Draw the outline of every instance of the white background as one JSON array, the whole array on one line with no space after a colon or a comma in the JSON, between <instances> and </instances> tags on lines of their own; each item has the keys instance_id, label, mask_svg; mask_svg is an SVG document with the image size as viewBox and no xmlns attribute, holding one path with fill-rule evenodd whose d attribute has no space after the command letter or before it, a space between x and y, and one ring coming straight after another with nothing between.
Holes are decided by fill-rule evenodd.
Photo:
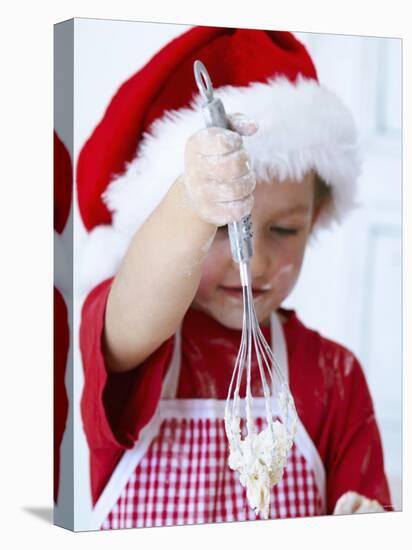
<instances>
[{"instance_id":1,"label":"white background","mask_svg":"<svg viewBox=\"0 0 412 550\"><path fill-rule=\"evenodd\" d=\"M13 12L1 17L1 49L3 58L1 116L2 140L2 204L1 227L3 262L1 291L3 380L1 386L2 428L2 535L12 548L33 542L60 546L100 544L103 548L117 542L127 547L138 544L195 544L200 547L238 543L241 548L253 543L257 536L268 537L275 543L291 541L293 545L315 543L320 547L346 548L362 537L372 546L376 543L392 544L401 539L399 530L407 523L407 512L380 516L331 518L162 529L74 535L50 525L52 495L52 190L52 23L74 16L116 18L239 26L398 36L407 36L406 14L398 10L402 2L391 2L390 11L379 12L375 2L333 4L333 13L321 8L321 2L312 2L305 8L301 3L298 10L291 2L280 11L272 5L273 13L258 8L263 4L255 1L253 13L248 8L224 11L222 2L213 9L210 2L205 6L188 5L179 9L177 2L156 9L153 0L147 8L140 6L137 13L133 2L106 6L103 2L75 3L59 7L45 2L36 6L15 2ZM405 465L411 455L405 428ZM404 244L404 270L408 263L407 240ZM403 484L411 484L407 465ZM406 492L403 509L408 510L410 503ZM407 347L405 322L403 329L403 346ZM405 371L404 395L410 378ZM404 173L405 191L407 177Z\"/></svg>"}]
</instances>

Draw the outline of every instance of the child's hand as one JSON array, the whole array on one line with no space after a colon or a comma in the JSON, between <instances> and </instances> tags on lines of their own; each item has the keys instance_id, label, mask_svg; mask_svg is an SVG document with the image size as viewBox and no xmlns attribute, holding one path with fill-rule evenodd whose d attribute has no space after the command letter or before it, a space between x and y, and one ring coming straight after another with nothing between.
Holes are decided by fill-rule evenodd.
<instances>
[{"instance_id":1,"label":"child's hand","mask_svg":"<svg viewBox=\"0 0 412 550\"><path fill-rule=\"evenodd\" d=\"M366 513L377 512L383 512L384 510L378 501L369 499L353 491L349 491L341 496L336 503L333 514L337 515L344 514Z\"/></svg>"},{"instance_id":2,"label":"child's hand","mask_svg":"<svg viewBox=\"0 0 412 550\"><path fill-rule=\"evenodd\" d=\"M191 205L200 217L212 224L220 226L239 220L244 216L250 214L253 204L253 193L256 183L254 174L251 170L251 164L247 153L243 146L242 135L251 135L257 131L257 124L242 114L238 113L232 115L228 115L230 130L215 127L202 129L190 137L186 145L185 154L185 171L183 179Z\"/></svg>"}]
</instances>

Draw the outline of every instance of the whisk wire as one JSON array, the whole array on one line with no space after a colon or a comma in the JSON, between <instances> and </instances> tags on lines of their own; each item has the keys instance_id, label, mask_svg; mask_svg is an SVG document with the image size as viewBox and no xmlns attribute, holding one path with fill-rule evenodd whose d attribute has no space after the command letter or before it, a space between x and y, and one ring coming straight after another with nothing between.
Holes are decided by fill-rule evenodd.
<instances>
[{"instance_id":1,"label":"whisk wire","mask_svg":"<svg viewBox=\"0 0 412 550\"><path fill-rule=\"evenodd\" d=\"M226 405L227 416L232 420L227 429L238 429L238 425L232 422L240 416L241 397L240 392L244 372L246 367L246 385L244 406L248 432L257 431L253 420L252 407L253 399L251 379L252 375L252 357L254 348L259 373L261 379L263 395L265 400L265 412L268 425L273 430L273 417L276 412L288 428L290 411L294 409L293 401L287 400L288 385L277 357L268 344L263 334L258 321L252 295L251 284L250 265L246 262L241 262L240 268L244 306L243 314L241 343L230 382ZM275 399L277 395L280 400L280 410L275 411Z\"/></svg>"}]
</instances>

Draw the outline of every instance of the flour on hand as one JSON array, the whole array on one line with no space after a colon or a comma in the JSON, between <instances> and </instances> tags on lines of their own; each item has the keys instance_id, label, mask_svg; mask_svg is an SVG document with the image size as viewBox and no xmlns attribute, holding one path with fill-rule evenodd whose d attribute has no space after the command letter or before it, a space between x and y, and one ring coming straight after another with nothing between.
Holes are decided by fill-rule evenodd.
<instances>
[{"instance_id":1,"label":"flour on hand","mask_svg":"<svg viewBox=\"0 0 412 550\"><path fill-rule=\"evenodd\" d=\"M354 491L348 491L341 496L336 503L333 514L336 515L354 514L363 513L369 513L384 512L384 509L377 500L370 499Z\"/></svg>"}]
</instances>

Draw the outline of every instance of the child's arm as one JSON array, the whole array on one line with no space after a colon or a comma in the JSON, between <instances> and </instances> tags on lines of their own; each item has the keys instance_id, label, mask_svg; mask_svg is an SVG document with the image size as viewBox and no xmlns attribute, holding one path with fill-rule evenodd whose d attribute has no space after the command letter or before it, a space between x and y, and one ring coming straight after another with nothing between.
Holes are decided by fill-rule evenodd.
<instances>
[{"instance_id":1,"label":"child's arm","mask_svg":"<svg viewBox=\"0 0 412 550\"><path fill-rule=\"evenodd\" d=\"M108 298L105 319L105 351L108 367L112 372L126 371L140 364L169 337L174 334L196 293L201 275L202 262L213 240L217 227L239 219L250 212L253 204L252 192L256 184L241 137L233 131L214 128L200 130L188 140L185 152L185 172L174 183L161 203L134 236L114 281ZM254 123L238 128L234 118L231 127L247 135L257 131Z\"/></svg>"}]
</instances>

